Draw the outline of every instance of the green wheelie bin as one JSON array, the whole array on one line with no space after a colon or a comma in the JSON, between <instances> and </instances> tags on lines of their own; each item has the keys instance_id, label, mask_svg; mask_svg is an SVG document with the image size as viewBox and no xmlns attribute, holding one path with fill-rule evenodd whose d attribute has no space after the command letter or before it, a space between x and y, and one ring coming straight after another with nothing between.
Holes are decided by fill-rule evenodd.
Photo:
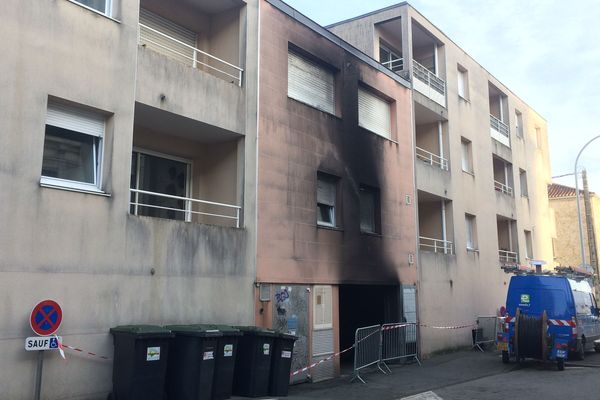
<instances>
[{"instance_id":1,"label":"green wheelie bin","mask_svg":"<svg viewBox=\"0 0 600 400\"><path fill-rule=\"evenodd\" d=\"M277 333L271 330L250 326L235 327L244 334L239 338L239 344L235 367L233 389L233 394L245 397L260 397L268 395L271 363L272 349Z\"/></svg>"},{"instance_id":2,"label":"green wheelie bin","mask_svg":"<svg viewBox=\"0 0 600 400\"><path fill-rule=\"evenodd\" d=\"M294 335L283 333L278 333L277 337L275 338L272 357L270 377L269 388L269 396L287 396L289 387L293 351L295 342L298 338Z\"/></svg>"},{"instance_id":3,"label":"green wheelie bin","mask_svg":"<svg viewBox=\"0 0 600 400\"><path fill-rule=\"evenodd\" d=\"M218 330L222 335L218 340L215 362L215 370L213 382L212 395L212 400L224 400L230 398L232 394L235 366L238 348L239 337L243 334L240 330L230 326L224 325L211 325L212 328Z\"/></svg>"}]
</instances>

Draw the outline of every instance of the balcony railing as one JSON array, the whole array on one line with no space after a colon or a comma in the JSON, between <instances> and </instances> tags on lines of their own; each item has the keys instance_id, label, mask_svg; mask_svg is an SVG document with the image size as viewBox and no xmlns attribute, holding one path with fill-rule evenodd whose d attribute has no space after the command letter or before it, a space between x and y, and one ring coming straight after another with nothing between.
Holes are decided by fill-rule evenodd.
<instances>
[{"instance_id":1,"label":"balcony railing","mask_svg":"<svg viewBox=\"0 0 600 400\"><path fill-rule=\"evenodd\" d=\"M188 61L191 66L195 68L206 68L226 77L233 79L232 83L237 83L238 87L242 85L243 69L239 67L194 47L189 45L144 24L140 24L140 35L139 40L140 44L150 43L151 44L183 59ZM152 40L152 36L147 33L151 32L158 35L165 40L166 44ZM175 46L170 47L169 44L179 47L183 46L191 52L192 56L183 53L177 50ZM215 65L211 65L206 62L200 61L204 56L215 63Z\"/></svg>"},{"instance_id":2,"label":"balcony railing","mask_svg":"<svg viewBox=\"0 0 600 400\"><path fill-rule=\"evenodd\" d=\"M420 236L419 239L419 246L420 250L446 254L450 255L454 254L453 243L450 241L431 238Z\"/></svg>"},{"instance_id":3,"label":"balcony railing","mask_svg":"<svg viewBox=\"0 0 600 400\"><path fill-rule=\"evenodd\" d=\"M495 190L508 195L511 196L513 196L513 188L503 183L496 181L494 181L494 188Z\"/></svg>"},{"instance_id":4,"label":"balcony railing","mask_svg":"<svg viewBox=\"0 0 600 400\"><path fill-rule=\"evenodd\" d=\"M404 68L404 62L403 58L396 58L385 62L382 62L381 64L391 70L395 72L402 71Z\"/></svg>"},{"instance_id":5,"label":"balcony railing","mask_svg":"<svg viewBox=\"0 0 600 400\"><path fill-rule=\"evenodd\" d=\"M240 213L241 207L239 206L196 199L166 194L135 189L131 188L132 197L130 204L134 215L139 215L139 208L149 208L168 211L172 211L174 215L180 216L187 222L191 222L193 215L198 215L217 218L229 221L234 220L236 229L240 227ZM178 200L183 206L179 208L152 204L149 201L143 202L140 197L147 199L163 199ZM194 205L200 206L204 206L221 210L217 212L209 212L194 210Z\"/></svg>"},{"instance_id":6,"label":"balcony railing","mask_svg":"<svg viewBox=\"0 0 600 400\"><path fill-rule=\"evenodd\" d=\"M416 155L418 159L432 166L436 165L443 170L448 170L448 160L419 147L416 147Z\"/></svg>"},{"instance_id":7,"label":"balcony railing","mask_svg":"<svg viewBox=\"0 0 600 400\"><path fill-rule=\"evenodd\" d=\"M516 263L518 258L518 254L515 252L503 250L498 250L499 256L499 261L509 263Z\"/></svg>"},{"instance_id":8,"label":"balcony railing","mask_svg":"<svg viewBox=\"0 0 600 400\"><path fill-rule=\"evenodd\" d=\"M509 131L509 126L494 116L490 114L490 122L491 128L498 132L504 136L509 137L510 129Z\"/></svg>"},{"instance_id":9,"label":"balcony railing","mask_svg":"<svg viewBox=\"0 0 600 400\"><path fill-rule=\"evenodd\" d=\"M432 72L428 69L413 59L413 75L417 78L442 95L445 95L445 81L437 76Z\"/></svg>"}]
</instances>

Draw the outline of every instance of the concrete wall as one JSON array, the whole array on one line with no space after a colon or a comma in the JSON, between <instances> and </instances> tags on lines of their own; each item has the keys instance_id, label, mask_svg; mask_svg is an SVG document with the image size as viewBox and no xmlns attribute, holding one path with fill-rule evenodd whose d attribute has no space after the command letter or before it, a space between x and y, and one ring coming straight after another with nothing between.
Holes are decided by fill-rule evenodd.
<instances>
[{"instance_id":1,"label":"concrete wall","mask_svg":"<svg viewBox=\"0 0 600 400\"><path fill-rule=\"evenodd\" d=\"M0 192L0 306L0 351L4 356L0 362L0 397L13 400L32 399L36 354L24 350L24 337L33 335L28 322L30 310L38 301L52 297L64 307L63 323L59 333L67 344L112 357L112 341L107 330L118 324L193 322L253 323L254 242L255 161L248 162L246 170L232 160L232 153L255 155L256 104L257 75L247 80L244 90L213 77L198 78L199 71L188 70L137 48L138 0L115 1L117 22L70 2L61 0L46 2L9 0L3 4L0 44L4 54L0 62L0 86L5 94L0 101L0 184L5 189ZM243 182L244 230L141 217L129 216L129 186L135 99L217 127L249 135L249 144L232 149L225 144L203 161L216 167L221 161L230 164L219 171ZM103 111L107 116L102 189L110 196L89 194L39 187L47 103L49 95ZM111 387L112 363L68 353L66 361L60 360L57 352L48 352L44 368L43 399L105 399ZM248 34L248 64L256 63L257 34L254 30ZM256 30L257 5L248 5L248 23ZM166 94L167 104L160 104L159 94ZM256 74L256 66L247 67ZM224 179L217 172L214 179Z\"/></svg>"}]
</instances>

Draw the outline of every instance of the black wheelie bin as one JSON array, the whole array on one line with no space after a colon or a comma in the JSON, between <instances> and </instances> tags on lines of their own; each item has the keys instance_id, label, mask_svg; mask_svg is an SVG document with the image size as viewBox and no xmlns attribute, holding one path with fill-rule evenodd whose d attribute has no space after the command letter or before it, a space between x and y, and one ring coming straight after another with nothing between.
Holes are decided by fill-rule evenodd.
<instances>
[{"instance_id":1,"label":"black wheelie bin","mask_svg":"<svg viewBox=\"0 0 600 400\"><path fill-rule=\"evenodd\" d=\"M218 330L222 335L218 341L215 362L215 370L213 382L212 395L212 400L224 400L230 398L232 393L236 358L239 344L238 343L239 338L242 334L240 330L230 326L224 325L211 325L211 328Z\"/></svg>"},{"instance_id":2,"label":"black wheelie bin","mask_svg":"<svg viewBox=\"0 0 600 400\"><path fill-rule=\"evenodd\" d=\"M275 339L274 344L271 365L269 388L269 396L286 396L288 395L292 358L295 342L298 338L293 335L285 333L278 333Z\"/></svg>"},{"instance_id":3,"label":"black wheelie bin","mask_svg":"<svg viewBox=\"0 0 600 400\"><path fill-rule=\"evenodd\" d=\"M239 344L235 367L233 389L233 394L245 397L260 397L268 395L272 350L275 338L278 334L271 330L250 326L236 326L243 334L239 339Z\"/></svg>"},{"instance_id":4,"label":"black wheelie bin","mask_svg":"<svg viewBox=\"0 0 600 400\"><path fill-rule=\"evenodd\" d=\"M163 400L165 393L165 382L170 341L173 335L169 330L159 326L147 325L127 325L111 328L109 332L113 335L114 341L113 384L113 392L109 395L109 399L120 400Z\"/></svg>"},{"instance_id":5,"label":"black wheelie bin","mask_svg":"<svg viewBox=\"0 0 600 400\"><path fill-rule=\"evenodd\" d=\"M218 330L205 325L170 325L165 327L175 335L172 341L167 372L167 392L169 400L207 400L211 399L218 340L222 335Z\"/></svg>"}]
</instances>

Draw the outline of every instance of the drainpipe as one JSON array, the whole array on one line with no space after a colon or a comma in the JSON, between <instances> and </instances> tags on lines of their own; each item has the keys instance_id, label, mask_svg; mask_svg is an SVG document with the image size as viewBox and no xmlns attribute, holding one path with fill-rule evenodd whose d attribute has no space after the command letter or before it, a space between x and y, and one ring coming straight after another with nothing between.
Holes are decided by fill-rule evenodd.
<instances>
[{"instance_id":1,"label":"drainpipe","mask_svg":"<svg viewBox=\"0 0 600 400\"><path fill-rule=\"evenodd\" d=\"M499 102L500 116L500 121L504 123L504 113L503 100L502 95L498 95Z\"/></svg>"},{"instance_id":2,"label":"drainpipe","mask_svg":"<svg viewBox=\"0 0 600 400\"><path fill-rule=\"evenodd\" d=\"M434 67L434 73L437 77L438 75L438 48L437 43L434 42L433 45L433 49Z\"/></svg>"},{"instance_id":3,"label":"drainpipe","mask_svg":"<svg viewBox=\"0 0 600 400\"><path fill-rule=\"evenodd\" d=\"M447 254L448 250L446 240L447 242L447 238L446 217L446 207L445 202L443 199L441 202L442 222L442 236L444 243L444 253Z\"/></svg>"},{"instance_id":4,"label":"drainpipe","mask_svg":"<svg viewBox=\"0 0 600 400\"><path fill-rule=\"evenodd\" d=\"M444 152L443 141L442 122L438 120L438 134L439 146L440 166L443 170L444 168L443 164Z\"/></svg>"}]
</instances>

